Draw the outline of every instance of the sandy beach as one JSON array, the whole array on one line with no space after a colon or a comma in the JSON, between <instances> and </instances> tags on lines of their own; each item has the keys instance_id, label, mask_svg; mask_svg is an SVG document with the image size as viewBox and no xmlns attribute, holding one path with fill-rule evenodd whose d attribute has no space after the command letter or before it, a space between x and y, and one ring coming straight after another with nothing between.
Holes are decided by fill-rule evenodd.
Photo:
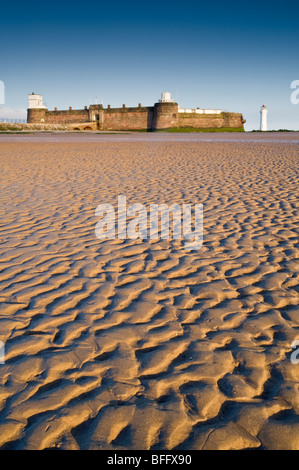
<instances>
[{"instance_id":1,"label":"sandy beach","mask_svg":"<svg viewBox=\"0 0 299 470\"><path fill-rule=\"evenodd\" d=\"M0 136L1 183L0 270L0 338L5 347L5 363L0 365L0 449L299 449L299 365L291 362L292 342L299 339L298 185L299 133L275 134L127 134L56 134ZM181 240L99 240L95 234L95 208L102 203L116 204L118 195L126 195L129 204L203 203L204 212L204 236L202 248L196 251L186 251Z\"/></svg>"}]
</instances>

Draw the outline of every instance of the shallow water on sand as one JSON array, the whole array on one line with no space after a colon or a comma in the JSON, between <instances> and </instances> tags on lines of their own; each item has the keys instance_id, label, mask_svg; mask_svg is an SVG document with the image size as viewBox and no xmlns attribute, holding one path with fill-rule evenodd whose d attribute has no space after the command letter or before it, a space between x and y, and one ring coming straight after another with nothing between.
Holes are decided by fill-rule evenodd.
<instances>
[{"instance_id":1,"label":"shallow water on sand","mask_svg":"<svg viewBox=\"0 0 299 470\"><path fill-rule=\"evenodd\" d=\"M123 132L115 133L113 131L109 132L68 132L56 131L56 132L28 134L21 135L17 134L0 135L0 141L12 141L47 142L120 142L124 141L137 142L217 142L254 142L269 143L273 142L278 143L299 143L299 132L283 133L199 133L148 133L144 132L138 133Z\"/></svg>"}]
</instances>

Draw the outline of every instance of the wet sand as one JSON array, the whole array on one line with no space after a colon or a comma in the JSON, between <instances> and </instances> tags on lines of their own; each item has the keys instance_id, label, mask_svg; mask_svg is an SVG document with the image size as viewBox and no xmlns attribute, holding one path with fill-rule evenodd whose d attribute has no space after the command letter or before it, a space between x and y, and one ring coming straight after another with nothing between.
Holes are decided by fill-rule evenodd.
<instances>
[{"instance_id":1,"label":"wet sand","mask_svg":"<svg viewBox=\"0 0 299 470\"><path fill-rule=\"evenodd\" d=\"M292 342L299 339L298 250L298 134L187 135L137 134L132 135L58 134L0 136L1 181L0 310L0 338L5 344L5 364L0 365L0 449L299 449L299 365L291 362ZM101 202L116 205L119 194L127 195L128 204L175 203L202 203L204 208L204 243L199 251L186 251L181 240L98 240L95 235L95 209Z\"/></svg>"}]
</instances>

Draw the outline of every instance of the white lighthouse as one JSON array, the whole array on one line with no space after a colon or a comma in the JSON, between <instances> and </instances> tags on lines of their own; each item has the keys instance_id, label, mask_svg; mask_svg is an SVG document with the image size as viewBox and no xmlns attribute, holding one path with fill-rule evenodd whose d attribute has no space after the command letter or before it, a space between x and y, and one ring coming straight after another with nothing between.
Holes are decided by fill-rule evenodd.
<instances>
[{"instance_id":1,"label":"white lighthouse","mask_svg":"<svg viewBox=\"0 0 299 470\"><path fill-rule=\"evenodd\" d=\"M268 111L265 105L262 105L260 112L260 131L267 131L267 115Z\"/></svg>"}]
</instances>

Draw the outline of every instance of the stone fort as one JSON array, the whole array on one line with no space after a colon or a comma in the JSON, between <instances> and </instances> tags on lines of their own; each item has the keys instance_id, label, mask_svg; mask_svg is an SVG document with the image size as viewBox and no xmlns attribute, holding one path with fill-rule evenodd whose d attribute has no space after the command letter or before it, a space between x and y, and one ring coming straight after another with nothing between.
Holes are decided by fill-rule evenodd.
<instances>
[{"instance_id":1,"label":"stone fort","mask_svg":"<svg viewBox=\"0 0 299 470\"><path fill-rule=\"evenodd\" d=\"M124 104L119 108L113 108L109 105L105 108L100 104L96 104L77 110L70 108L67 110L59 110L56 108L50 111L43 103L43 96L33 93L29 97L29 103L27 113L27 122L38 124L66 125L71 130L105 130L109 131L130 130L136 130L151 131L173 129L200 129L213 130L217 129L243 131L245 121L241 113L223 111L219 109L200 109L202 108L191 109L181 108L177 103L172 100L169 91L161 94L161 99L152 106L143 106L139 103L138 107L128 107Z\"/></svg>"}]
</instances>

